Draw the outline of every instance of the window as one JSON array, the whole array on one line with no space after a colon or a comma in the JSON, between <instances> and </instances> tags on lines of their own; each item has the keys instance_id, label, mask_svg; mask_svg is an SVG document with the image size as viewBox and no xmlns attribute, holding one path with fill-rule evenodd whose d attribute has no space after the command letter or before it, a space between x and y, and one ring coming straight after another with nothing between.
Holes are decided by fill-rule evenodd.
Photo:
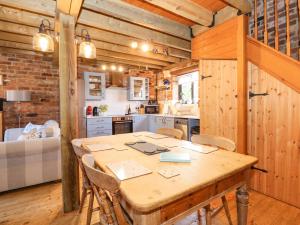
<instances>
[{"instance_id":1,"label":"window","mask_svg":"<svg viewBox=\"0 0 300 225\"><path fill-rule=\"evenodd\" d=\"M173 94L177 95L177 101L183 104L197 104L198 102L198 85L199 75L198 71L183 75L177 77L177 85L174 86L174 92L177 92L177 94L175 93Z\"/></svg>"}]
</instances>

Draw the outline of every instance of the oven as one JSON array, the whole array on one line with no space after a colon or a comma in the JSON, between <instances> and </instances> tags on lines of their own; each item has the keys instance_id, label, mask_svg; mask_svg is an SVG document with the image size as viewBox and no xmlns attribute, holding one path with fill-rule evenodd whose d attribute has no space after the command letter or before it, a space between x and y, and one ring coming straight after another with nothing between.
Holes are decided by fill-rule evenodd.
<instances>
[{"instance_id":1,"label":"oven","mask_svg":"<svg viewBox=\"0 0 300 225\"><path fill-rule=\"evenodd\" d=\"M116 117L113 117L112 120L112 131L113 135L117 134L132 133L133 131L133 121L131 116L120 116Z\"/></svg>"},{"instance_id":2,"label":"oven","mask_svg":"<svg viewBox=\"0 0 300 225\"><path fill-rule=\"evenodd\" d=\"M158 114L159 112L159 105L145 105L145 114Z\"/></svg>"}]
</instances>

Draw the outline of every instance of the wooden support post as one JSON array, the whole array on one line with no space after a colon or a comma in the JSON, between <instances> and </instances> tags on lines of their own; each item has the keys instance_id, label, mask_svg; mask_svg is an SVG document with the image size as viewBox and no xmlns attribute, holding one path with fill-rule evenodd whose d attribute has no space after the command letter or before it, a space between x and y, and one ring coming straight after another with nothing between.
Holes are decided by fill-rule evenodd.
<instances>
[{"instance_id":1,"label":"wooden support post","mask_svg":"<svg viewBox=\"0 0 300 225\"><path fill-rule=\"evenodd\" d=\"M237 111L238 109L237 116L237 151L240 153L247 154L247 104L248 98L247 75L247 69L246 48L246 44L247 28L248 20L246 16L238 16L237 39L237 96Z\"/></svg>"},{"instance_id":2,"label":"wooden support post","mask_svg":"<svg viewBox=\"0 0 300 225\"><path fill-rule=\"evenodd\" d=\"M60 112L61 134L62 167L62 184L63 194L64 212L69 212L79 208L79 174L77 160L72 148L71 141L74 138L78 137L78 116L77 114L78 110L77 103L78 105L77 92L77 60L75 39L75 17L67 15L61 13L59 17L60 32L59 41L59 65L60 99Z\"/></svg>"},{"instance_id":3,"label":"wooden support post","mask_svg":"<svg viewBox=\"0 0 300 225\"><path fill-rule=\"evenodd\" d=\"M279 39L278 28L279 30L278 23L278 9L277 0L274 0L274 17L275 23L274 21L275 31L275 49L278 50L279 48Z\"/></svg>"}]
</instances>

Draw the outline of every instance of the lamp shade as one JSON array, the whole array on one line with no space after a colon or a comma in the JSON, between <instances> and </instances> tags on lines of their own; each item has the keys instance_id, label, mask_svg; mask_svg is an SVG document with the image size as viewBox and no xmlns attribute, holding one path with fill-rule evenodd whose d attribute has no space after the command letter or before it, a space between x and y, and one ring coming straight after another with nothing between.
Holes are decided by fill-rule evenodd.
<instances>
[{"instance_id":1,"label":"lamp shade","mask_svg":"<svg viewBox=\"0 0 300 225\"><path fill-rule=\"evenodd\" d=\"M53 38L49 35L45 33L36 33L33 38L33 49L38 51L47 52L53 52L54 50L54 43Z\"/></svg>"},{"instance_id":2,"label":"lamp shade","mask_svg":"<svg viewBox=\"0 0 300 225\"><path fill-rule=\"evenodd\" d=\"M27 90L7 90L6 93L6 101L16 102L20 102L31 101L31 92Z\"/></svg>"},{"instance_id":3,"label":"lamp shade","mask_svg":"<svg viewBox=\"0 0 300 225\"><path fill-rule=\"evenodd\" d=\"M96 48L94 44L92 42L88 41L83 41L80 43L79 50L79 56L84 58L95 59L96 57Z\"/></svg>"}]
</instances>

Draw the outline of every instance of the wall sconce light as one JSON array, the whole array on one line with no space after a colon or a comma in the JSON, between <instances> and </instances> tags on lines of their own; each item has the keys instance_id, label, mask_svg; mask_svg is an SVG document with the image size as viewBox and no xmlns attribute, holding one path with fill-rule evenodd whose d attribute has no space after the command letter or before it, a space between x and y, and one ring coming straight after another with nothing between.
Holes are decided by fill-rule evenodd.
<instances>
[{"instance_id":1,"label":"wall sconce light","mask_svg":"<svg viewBox=\"0 0 300 225\"><path fill-rule=\"evenodd\" d=\"M53 39L50 34L51 29L51 25L49 20L45 19L43 19L41 24L39 28L39 32L34 35L33 40L33 49L38 51L47 52L53 52L54 50L54 44ZM43 23L45 22L49 23L46 25Z\"/></svg>"},{"instance_id":2,"label":"wall sconce light","mask_svg":"<svg viewBox=\"0 0 300 225\"><path fill-rule=\"evenodd\" d=\"M82 29L81 32L81 36L85 38L83 39L85 40L81 42L79 48L79 56L82 57L90 59L95 59L96 57L96 49L95 45L91 42L91 39L89 34L87 30L86 29ZM86 32L85 36L82 34L85 32Z\"/></svg>"}]
</instances>

